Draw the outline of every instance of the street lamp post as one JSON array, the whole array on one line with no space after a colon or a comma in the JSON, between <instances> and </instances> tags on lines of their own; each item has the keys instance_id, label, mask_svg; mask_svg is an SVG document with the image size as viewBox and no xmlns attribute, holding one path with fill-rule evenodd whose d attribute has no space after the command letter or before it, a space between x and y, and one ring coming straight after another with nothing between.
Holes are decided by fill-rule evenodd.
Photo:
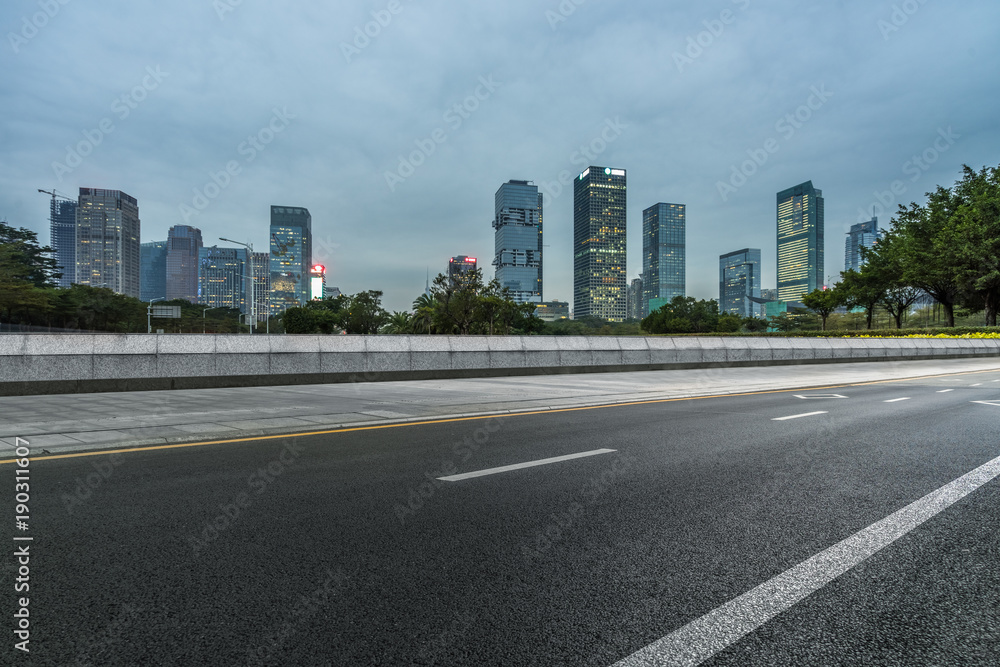
<instances>
[{"instance_id":1,"label":"street lamp post","mask_svg":"<svg viewBox=\"0 0 1000 667\"><path fill-rule=\"evenodd\" d=\"M150 334L152 333L151 324L151 310L153 302L161 300L165 300L165 297L156 297L158 298L151 299L147 307L147 333Z\"/></svg>"},{"instance_id":2,"label":"street lamp post","mask_svg":"<svg viewBox=\"0 0 1000 667\"><path fill-rule=\"evenodd\" d=\"M253 245L220 237L220 240L240 245L248 249L248 259L245 273L247 277L245 281L245 292L248 303L246 308L249 315L249 333L253 335L253 329L255 318L255 274L253 270Z\"/></svg>"},{"instance_id":3,"label":"street lamp post","mask_svg":"<svg viewBox=\"0 0 1000 667\"><path fill-rule=\"evenodd\" d=\"M206 320L206 316L207 310L212 309L210 308L204 308L203 311L203 334L207 333Z\"/></svg>"}]
</instances>

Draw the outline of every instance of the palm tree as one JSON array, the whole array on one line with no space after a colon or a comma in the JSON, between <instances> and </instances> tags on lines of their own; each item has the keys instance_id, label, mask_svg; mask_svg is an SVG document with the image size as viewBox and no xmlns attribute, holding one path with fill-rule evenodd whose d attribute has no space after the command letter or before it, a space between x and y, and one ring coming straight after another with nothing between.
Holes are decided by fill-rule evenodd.
<instances>
[{"instance_id":1,"label":"palm tree","mask_svg":"<svg viewBox=\"0 0 1000 667\"><path fill-rule=\"evenodd\" d=\"M413 303L414 312L410 324L413 333L434 333L434 322L439 303L433 294L423 293Z\"/></svg>"},{"instance_id":2,"label":"palm tree","mask_svg":"<svg viewBox=\"0 0 1000 667\"><path fill-rule=\"evenodd\" d=\"M402 311L394 311L391 315L384 331L389 334L405 334L411 332L411 318L410 314Z\"/></svg>"}]
</instances>

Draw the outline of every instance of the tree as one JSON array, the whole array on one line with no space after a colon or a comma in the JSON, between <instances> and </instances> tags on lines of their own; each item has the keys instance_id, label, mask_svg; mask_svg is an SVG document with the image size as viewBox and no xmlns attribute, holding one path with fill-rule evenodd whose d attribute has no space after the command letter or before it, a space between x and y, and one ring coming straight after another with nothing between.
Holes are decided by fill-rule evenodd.
<instances>
[{"instance_id":1,"label":"tree","mask_svg":"<svg viewBox=\"0 0 1000 667\"><path fill-rule=\"evenodd\" d=\"M696 300L692 297L678 296L642 320L641 328L650 333L702 333L719 331L720 317L717 300ZM731 323L726 319L726 326L730 327Z\"/></svg>"},{"instance_id":2,"label":"tree","mask_svg":"<svg viewBox=\"0 0 1000 667\"><path fill-rule=\"evenodd\" d=\"M436 331L443 333L470 334L479 314L479 292L483 291L482 272L479 268L459 276L452 277L440 274L434 279L432 293L437 303L434 325Z\"/></svg>"},{"instance_id":3,"label":"tree","mask_svg":"<svg viewBox=\"0 0 1000 667\"><path fill-rule=\"evenodd\" d=\"M37 233L25 228L16 229L0 220L0 247L6 247L9 253L8 260L18 264L24 269L24 278L36 287L56 286L56 280L62 276L53 254L52 248L47 246L41 247L37 240Z\"/></svg>"},{"instance_id":4,"label":"tree","mask_svg":"<svg viewBox=\"0 0 1000 667\"><path fill-rule=\"evenodd\" d=\"M367 290L359 293L351 297L348 314L343 323L344 330L351 334L376 334L389 320L389 313L381 307L381 298L384 292L373 290Z\"/></svg>"},{"instance_id":5,"label":"tree","mask_svg":"<svg viewBox=\"0 0 1000 667\"><path fill-rule=\"evenodd\" d=\"M837 287L841 290L845 304L849 309L864 308L866 319L866 329L871 329L875 309L881 301L888 287L883 281L881 275L866 264L860 272L852 269L842 273L842 279Z\"/></svg>"},{"instance_id":6,"label":"tree","mask_svg":"<svg viewBox=\"0 0 1000 667\"><path fill-rule=\"evenodd\" d=\"M423 333L428 334L435 333L434 325L436 312L439 306L435 296L432 294L425 293L420 295L413 303L412 328L414 333Z\"/></svg>"},{"instance_id":7,"label":"tree","mask_svg":"<svg viewBox=\"0 0 1000 667\"><path fill-rule=\"evenodd\" d=\"M741 325L742 329L748 332L761 332L766 331L768 327L768 323L766 319L757 317L746 317L741 320Z\"/></svg>"},{"instance_id":8,"label":"tree","mask_svg":"<svg viewBox=\"0 0 1000 667\"><path fill-rule=\"evenodd\" d=\"M823 289L817 288L811 292L802 296L802 302L808 309L813 311L820 317L822 325L821 327L825 332L828 316L843 304L844 300L843 294L837 289Z\"/></svg>"},{"instance_id":9,"label":"tree","mask_svg":"<svg viewBox=\"0 0 1000 667\"><path fill-rule=\"evenodd\" d=\"M985 308L987 326L996 326L998 309L1000 309L1000 167L983 169L977 172L966 165L963 169L963 178L948 192L940 188L934 195L945 202L947 221L935 247L942 255L945 262L952 267L962 303L965 307L974 309Z\"/></svg>"},{"instance_id":10,"label":"tree","mask_svg":"<svg viewBox=\"0 0 1000 667\"><path fill-rule=\"evenodd\" d=\"M411 333L412 329L411 324L411 314L401 311L395 311L390 316L387 324L384 329L384 333L393 334L402 334Z\"/></svg>"},{"instance_id":11,"label":"tree","mask_svg":"<svg viewBox=\"0 0 1000 667\"><path fill-rule=\"evenodd\" d=\"M913 202L908 209L901 205L892 229L882 237L891 244L897 236L902 270L901 281L907 285L923 290L940 303L944 312L946 327L955 327L955 306L959 297L959 287L955 279L955 275L944 254L937 249L947 242L940 237L946 228L949 194L939 187L937 192L929 194L928 206L919 206Z\"/></svg>"}]
</instances>

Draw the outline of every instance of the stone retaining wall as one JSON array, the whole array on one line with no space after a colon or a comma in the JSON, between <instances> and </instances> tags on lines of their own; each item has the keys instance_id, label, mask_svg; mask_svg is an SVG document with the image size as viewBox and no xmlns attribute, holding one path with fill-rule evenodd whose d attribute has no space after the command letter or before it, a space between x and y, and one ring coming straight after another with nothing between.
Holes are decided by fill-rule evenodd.
<instances>
[{"instance_id":1,"label":"stone retaining wall","mask_svg":"<svg viewBox=\"0 0 1000 667\"><path fill-rule=\"evenodd\" d=\"M84 335L0 334L0 395L255 386L539 374L626 371L713 367L980 357L1000 357L1000 339L889 339L811 338L532 336L521 337L455 336L190 335L102 334Z\"/></svg>"}]
</instances>

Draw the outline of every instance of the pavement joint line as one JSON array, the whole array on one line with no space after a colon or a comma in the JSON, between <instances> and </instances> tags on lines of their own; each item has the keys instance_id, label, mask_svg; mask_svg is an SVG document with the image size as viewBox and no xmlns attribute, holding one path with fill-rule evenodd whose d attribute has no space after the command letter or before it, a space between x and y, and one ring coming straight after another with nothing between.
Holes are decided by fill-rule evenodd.
<instances>
[{"instance_id":1,"label":"pavement joint line","mask_svg":"<svg viewBox=\"0 0 1000 667\"><path fill-rule=\"evenodd\" d=\"M617 662L611 667L688 667L701 664L756 630L766 623L986 484L1000 476L1000 457L997 457L821 552Z\"/></svg>"},{"instance_id":2,"label":"pavement joint line","mask_svg":"<svg viewBox=\"0 0 1000 667\"><path fill-rule=\"evenodd\" d=\"M815 411L817 412L812 412L777 418L773 418L772 421L785 421L797 419L807 417L828 414L828 411Z\"/></svg>"},{"instance_id":3,"label":"pavement joint line","mask_svg":"<svg viewBox=\"0 0 1000 667\"><path fill-rule=\"evenodd\" d=\"M441 481L454 482L508 472L517 470L562 462L616 452L614 449L600 449L590 451L520 463L442 477L436 478Z\"/></svg>"},{"instance_id":4,"label":"pavement joint line","mask_svg":"<svg viewBox=\"0 0 1000 667\"><path fill-rule=\"evenodd\" d=\"M911 400L911 397L903 397L899 398L891 399L883 401L885 403L894 403L904 401Z\"/></svg>"},{"instance_id":5,"label":"pavement joint line","mask_svg":"<svg viewBox=\"0 0 1000 667\"><path fill-rule=\"evenodd\" d=\"M223 440L170 442L165 438L155 440L166 444L147 445L131 442L126 447L110 448L35 457L33 461L99 456L114 453L120 454L236 443L296 437L301 437L386 428L435 424L510 416L520 416L641 405L720 398L789 393L796 391L814 391L930 379L937 379L948 376L999 372L1000 368L881 380L863 383L846 383L824 386L804 386L739 393L721 393L628 402L617 404L583 404L573 407L562 406L537 409L515 413L500 411L486 412L455 416L437 416L431 419L389 420L353 423L348 427L340 426L317 431L283 431L277 434L255 435ZM2 459L0 465L16 463L16 459ZM48 435L67 435L63 434L43 434Z\"/></svg>"}]
</instances>

